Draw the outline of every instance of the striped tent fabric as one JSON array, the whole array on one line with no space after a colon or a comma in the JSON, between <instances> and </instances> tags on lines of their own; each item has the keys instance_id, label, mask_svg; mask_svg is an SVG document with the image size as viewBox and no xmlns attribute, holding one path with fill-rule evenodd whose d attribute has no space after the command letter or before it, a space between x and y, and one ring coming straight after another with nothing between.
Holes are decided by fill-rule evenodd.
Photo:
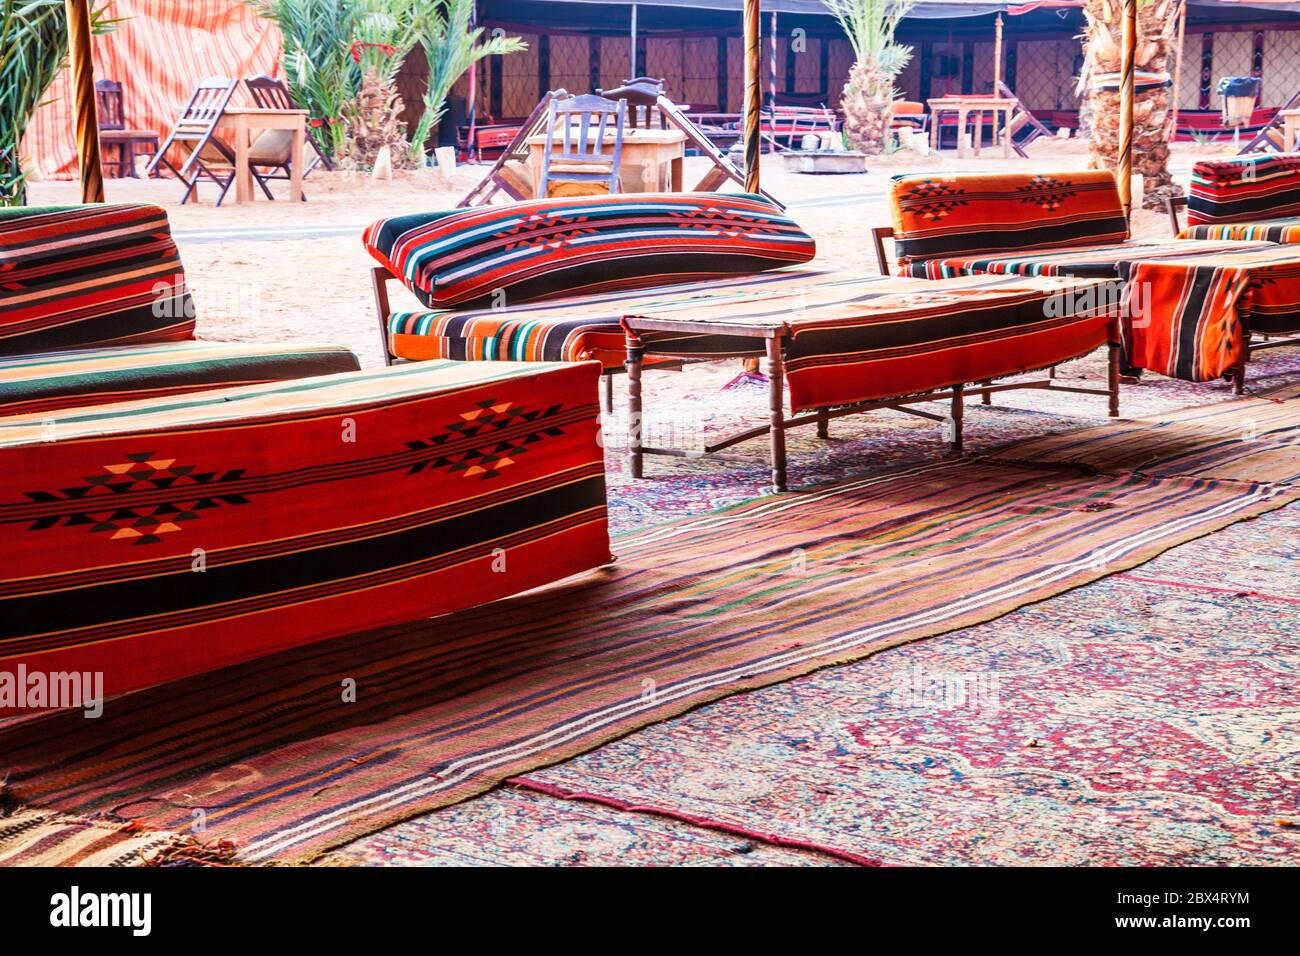
<instances>
[{"instance_id":1,"label":"striped tent fabric","mask_svg":"<svg viewBox=\"0 0 1300 956\"><path fill-rule=\"evenodd\" d=\"M596 405L598 365L432 362L59 412L0 420L0 672L99 672L109 696L304 644L490 602L609 562L604 466Z\"/></svg>"},{"instance_id":2,"label":"striped tent fabric","mask_svg":"<svg viewBox=\"0 0 1300 956\"><path fill-rule=\"evenodd\" d=\"M1215 232L1203 235L1194 233L1195 227L1245 223L1267 224L1280 219L1300 217L1300 154L1271 154L1198 161L1193 167L1187 205L1189 230L1182 233L1185 238L1273 238L1257 234L1228 236Z\"/></svg>"},{"instance_id":3,"label":"striped tent fabric","mask_svg":"<svg viewBox=\"0 0 1300 956\"><path fill-rule=\"evenodd\" d=\"M985 273L1036 276L1069 276L1081 278L1118 278L1124 264L1151 259L1167 259L1187 256L1224 255L1276 248L1273 243L1260 241L1218 240L1192 241L1177 239L1160 242L1126 242L1061 249L1027 250L1012 254L936 258L911 262L905 267L904 273L917 278L940 279Z\"/></svg>"},{"instance_id":4,"label":"striped tent fabric","mask_svg":"<svg viewBox=\"0 0 1300 956\"><path fill-rule=\"evenodd\" d=\"M443 214L377 221L363 235L367 250L431 308L502 306L551 298L754 273L811 260L815 254L815 241L771 202L760 196L699 193L667 193L545 199L500 206L484 206Z\"/></svg>"},{"instance_id":5,"label":"striped tent fabric","mask_svg":"<svg viewBox=\"0 0 1300 956\"><path fill-rule=\"evenodd\" d=\"M998 276L972 276L941 283L802 268L791 268L750 276L478 311L420 311L394 314L390 323L394 352L404 358L573 361L595 357L612 369L625 360L624 318L646 316L684 321L779 325L789 330L788 372L792 405L796 409L864 401L1041 367L1086 353L1107 341L1107 317L1117 310L1120 294L1107 283ZM697 358L763 353L761 338L702 333L647 333L648 351Z\"/></svg>"},{"instance_id":6,"label":"striped tent fabric","mask_svg":"<svg viewBox=\"0 0 1300 956\"><path fill-rule=\"evenodd\" d=\"M1044 250L1118 243L1129 238L1128 226L1112 174L1103 170L1050 174L1019 173L958 175L900 174L891 178L890 195L896 253L900 267L925 259L996 254L1025 250Z\"/></svg>"},{"instance_id":7,"label":"striped tent fabric","mask_svg":"<svg viewBox=\"0 0 1300 956\"><path fill-rule=\"evenodd\" d=\"M213 76L236 78L264 74L281 75L282 38L277 25L260 16L253 5L235 0L109 0L103 5L109 18L121 20L112 31L93 39L94 76L123 83L125 116L132 128L157 131L161 140L174 124L179 110L200 80ZM58 75L27 131L22 148L27 167L41 178L73 179L77 176L72 92L67 70Z\"/></svg>"},{"instance_id":8,"label":"striped tent fabric","mask_svg":"<svg viewBox=\"0 0 1300 956\"><path fill-rule=\"evenodd\" d=\"M194 313L178 251L172 239L167 214L161 207L141 203L42 208L23 207L0 210L0 356L99 345L117 345L193 339Z\"/></svg>"},{"instance_id":9,"label":"striped tent fabric","mask_svg":"<svg viewBox=\"0 0 1300 956\"><path fill-rule=\"evenodd\" d=\"M1132 366L1199 383L1219 378L1245 360L1248 333L1300 333L1300 252L1276 246L1263 250L1232 255L1135 262L1125 267L1127 281L1121 327L1126 356Z\"/></svg>"},{"instance_id":10,"label":"striped tent fabric","mask_svg":"<svg viewBox=\"0 0 1300 956\"><path fill-rule=\"evenodd\" d=\"M192 341L143 346L81 350L0 358L0 417L183 394L210 388L256 384L359 370L357 356L344 347L329 345L267 345Z\"/></svg>"}]
</instances>

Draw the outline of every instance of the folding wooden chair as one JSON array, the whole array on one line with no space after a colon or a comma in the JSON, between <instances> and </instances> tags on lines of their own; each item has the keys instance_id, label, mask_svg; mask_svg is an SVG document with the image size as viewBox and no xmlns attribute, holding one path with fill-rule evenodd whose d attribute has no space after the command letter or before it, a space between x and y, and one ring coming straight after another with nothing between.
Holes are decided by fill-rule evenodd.
<instances>
[{"instance_id":1,"label":"folding wooden chair","mask_svg":"<svg viewBox=\"0 0 1300 956\"><path fill-rule=\"evenodd\" d=\"M1265 126L1243 147L1239 151L1238 155L1244 155L1254 152L1282 152L1285 148L1283 125L1284 121L1282 115L1283 111L1300 108L1300 92L1296 92L1284 105L1280 107L1272 120Z\"/></svg>"},{"instance_id":2,"label":"folding wooden chair","mask_svg":"<svg viewBox=\"0 0 1300 956\"><path fill-rule=\"evenodd\" d=\"M627 100L612 100L592 93L579 96L555 97L549 103L538 198L548 198L553 181L604 184L610 194L618 193L622 143L626 118ZM612 119L614 138L611 152L604 152L604 137ZM557 128L563 143L556 143Z\"/></svg>"},{"instance_id":3,"label":"folding wooden chair","mask_svg":"<svg viewBox=\"0 0 1300 956\"><path fill-rule=\"evenodd\" d=\"M269 76L262 75L257 77L245 78L243 82L258 107L264 109L294 110L299 108L284 82ZM330 171L335 170L327 151L323 150L310 126L307 132L307 141L315 153L315 158L306 163L303 173L304 178L320 164Z\"/></svg>"},{"instance_id":4,"label":"folding wooden chair","mask_svg":"<svg viewBox=\"0 0 1300 956\"><path fill-rule=\"evenodd\" d=\"M138 177L135 162L137 147L146 147L151 156L159 151L159 136L154 130L128 129L125 122L123 86L114 80L98 80L95 85L97 97L99 138L102 147L117 147L117 160L104 160L105 167L115 171L118 177Z\"/></svg>"},{"instance_id":5,"label":"folding wooden chair","mask_svg":"<svg viewBox=\"0 0 1300 956\"><path fill-rule=\"evenodd\" d=\"M238 85L237 80L220 77L211 77L201 81L184 107L176 124L147 168L148 174L153 175L162 164L187 186L180 203L185 204L194 193L201 179L207 178L220 189L216 203L219 207L235 178L235 158L231 150L215 136L216 128ZM166 156L173 145L186 155L178 168ZM259 177L255 177L269 197L269 190Z\"/></svg>"},{"instance_id":6,"label":"folding wooden chair","mask_svg":"<svg viewBox=\"0 0 1300 956\"><path fill-rule=\"evenodd\" d=\"M1014 100L1015 107L1004 134L1009 137L1011 147L1023 158L1028 158L1028 153L1023 148L1040 136L1052 136L1051 132L1019 99L1005 82L998 81L998 98ZM1016 135L1026 129L1030 130L1020 141L1016 141Z\"/></svg>"}]
</instances>

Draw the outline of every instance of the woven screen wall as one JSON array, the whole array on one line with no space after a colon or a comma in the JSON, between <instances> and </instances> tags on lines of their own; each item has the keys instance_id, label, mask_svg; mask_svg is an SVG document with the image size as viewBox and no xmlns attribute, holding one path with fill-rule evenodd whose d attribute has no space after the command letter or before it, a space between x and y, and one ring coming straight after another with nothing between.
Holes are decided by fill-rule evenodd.
<instances>
[{"instance_id":1,"label":"woven screen wall","mask_svg":"<svg viewBox=\"0 0 1300 956\"><path fill-rule=\"evenodd\" d=\"M501 118L521 118L529 115L539 100L539 37L535 34L520 33L520 37L528 44L528 50L502 57L501 84Z\"/></svg>"},{"instance_id":2,"label":"woven screen wall","mask_svg":"<svg viewBox=\"0 0 1300 956\"><path fill-rule=\"evenodd\" d=\"M620 86L630 77L631 56L630 47L630 39L626 37L603 36L599 39L600 45L600 72L601 88L610 89Z\"/></svg>"},{"instance_id":3,"label":"woven screen wall","mask_svg":"<svg viewBox=\"0 0 1300 956\"><path fill-rule=\"evenodd\" d=\"M590 43L588 37L562 34L550 37L550 75L549 88L553 90L562 88L572 93L581 94L590 92Z\"/></svg>"},{"instance_id":4,"label":"woven screen wall","mask_svg":"<svg viewBox=\"0 0 1300 956\"><path fill-rule=\"evenodd\" d=\"M1261 103L1266 106L1279 107L1288 102L1300 89L1300 31L1266 31L1264 42L1264 64L1262 82Z\"/></svg>"},{"instance_id":5,"label":"woven screen wall","mask_svg":"<svg viewBox=\"0 0 1300 956\"><path fill-rule=\"evenodd\" d=\"M1074 92L1076 64L1082 50L1081 43L1070 40L1050 40L1046 41L1022 41L1017 44L1017 66L1014 92L1030 110L1078 109L1078 102Z\"/></svg>"},{"instance_id":6,"label":"woven screen wall","mask_svg":"<svg viewBox=\"0 0 1300 956\"><path fill-rule=\"evenodd\" d=\"M680 90L669 94L690 106L704 106L717 109L718 87L717 41L712 37L699 37L682 40L683 52L682 77Z\"/></svg>"},{"instance_id":7,"label":"woven screen wall","mask_svg":"<svg viewBox=\"0 0 1300 956\"><path fill-rule=\"evenodd\" d=\"M854 61L851 44L845 39L836 38L829 41L828 74L828 93L830 106L838 107L841 100L843 89ZM907 89L900 81L895 84L901 89ZM916 70L914 63L907 68Z\"/></svg>"}]
</instances>

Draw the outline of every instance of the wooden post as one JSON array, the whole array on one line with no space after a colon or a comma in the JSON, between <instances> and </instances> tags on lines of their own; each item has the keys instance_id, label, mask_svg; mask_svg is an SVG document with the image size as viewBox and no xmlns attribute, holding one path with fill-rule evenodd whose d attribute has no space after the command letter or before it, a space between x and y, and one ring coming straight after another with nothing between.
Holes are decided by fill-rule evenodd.
<instances>
[{"instance_id":1,"label":"wooden post","mask_svg":"<svg viewBox=\"0 0 1300 956\"><path fill-rule=\"evenodd\" d=\"M103 203L105 199L99 143L95 83L92 57L89 0L65 0L69 46L70 69L74 103L75 135L82 188L82 203Z\"/></svg>"},{"instance_id":2,"label":"wooden post","mask_svg":"<svg viewBox=\"0 0 1300 956\"><path fill-rule=\"evenodd\" d=\"M1187 14L1187 0L1182 0L1180 5L1179 22L1177 34L1177 50L1171 92L1171 103L1170 118L1167 141L1173 144L1177 134L1177 124L1179 109L1179 91L1185 41Z\"/></svg>"},{"instance_id":3,"label":"wooden post","mask_svg":"<svg viewBox=\"0 0 1300 956\"><path fill-rule=\"evenodd\" d=\"M631 4L630 57L630 78L635 78L638 76L637 69L638 10L636 2Z\"/></svg>"},{"instance_id":4,"label":"wooden post","mask_svg":"<svg viewBox=\"0 0 1300 956\"><path fill-rule=\"evenodd\" d=\"M1126 216L1132 216L1132 154L1134 119L1135 77L1135 56L1137 25L1137 0L1123 0L1123 20L1120 86L1120 120L1117 162L1118 166L1117 183L1121 200Z\"/></svg>"},{"instance_id":5,"label":"wooden post","mask_svg":"<svg viewBox=\"0 0 1300 956\"><path fill-rule=\"evenodd\" d=\"M747 192L758 194L760 190L760 125L761 79L760 0L744 0L743 23L744 67L743 124L745 161L745 188Z\"/></svg>"},{"instance_id":6,"label":"wooden post","mask_svg":"<svg viewBox=\"0 0 1300 956\"><path fill-rule=\"evenodd\" d=\"M770 54L769 73L769 105L774 113L776 108L777 74L778 66L777 62L778 46L777 38L778 30L778 16L775 10L771 14L770 38L769 47ZM775 126L775 117L773 117L773 126Z\"/></svg>"},{"instance_id":7,"label":"wooden post","mask_svg":"<svg viewBox=\"0 0 1300 956\"><path fill-rule=\"evenodd\" d=\"M1000 89L1002 78L1003 15L999 12L996 17L995 24L994 74L993 93L995 97L1000 96ZM994 121L996 125L996 114Z\"/></svg>"}]
</instances>

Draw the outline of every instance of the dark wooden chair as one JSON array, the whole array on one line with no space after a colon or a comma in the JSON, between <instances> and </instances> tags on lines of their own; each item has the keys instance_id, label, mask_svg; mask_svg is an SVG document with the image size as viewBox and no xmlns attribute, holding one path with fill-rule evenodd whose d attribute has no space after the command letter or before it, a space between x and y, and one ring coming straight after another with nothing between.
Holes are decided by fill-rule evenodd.
<instances>
[{"instance_id":1,"label":"dark wooden chair","mask_svg":"<svg viewBox=\"0 0 1300 956\"><path fill-rule=\"evenodd\" d=\"M549 103L540 181L537 198L546 198L555 182L573 182L603 184L610 195L618 192L622 145L628 105L626 99L612 100L592 93L579 96L555 97ZM610 153L604 152L604 137L611 124L615 135Z\"/></svg>"},{"instance_id":2,"label":"dark wooden chair","mask_svg":"<svg viewBox=\"0 0 1300 956\"><path fill-rule=\"evenodd\" d=\"M598 94L610 100L625 100L628 105L628 125L632 128L653 128L668 129L667 119L658 108L659 98L664 95L664 80L647 77L638 77L625 81L622 86L608 90L597 90Z\"/></svg>"},{"instance_id":3,"label":"dark wooden chair","mask_svg":"<svg viewBox=\"0 0 1300 956\"><path fill-rule=\"evenodd\" d=\"M155 173L160 165L171 171L187 187L180 203L185 204L194 193L200 181L206 178L220 188L216 204L220 205L235 179L235 158L233 152L215 136L217 124L237 87L239 81L222 77L211 77L200 82L183 108L175 126L148 167L149 174ZM177 148L186 156L178 168L166 156L171 147ZM255 173L255 177L269 198L273 198L266 184Z\"/></svg>"},{"instance_id":4,"label":"dark wooden chair","mask_svg":"<svg viewBox=\"0 0 1300 956\"><path fill-rule=\"evenodd\" d=\"M143 148L143 154L153 156L159 152L159 137L156 131L128 128L124 113L124 98L122 84L112 80L99 80L96 85L99 138L102 149L116 148L116 158L105 157L103 166L117 176L138 178L135 161L137 152Z\"/></svg>"},{"instance_id":5,"label":"dark wooden chair","mask_svg":"<svg viewBox=\"0 0 1300 956\"><path fill-rule=\"evenodd\" d=\"M262 75L244 79L244 83L256 105L263 109L300 109L284 82L269 76ZM304 178L316 167L322 165L328 170L333 171L334 167L327 150L323 149L310 125L307 132L307 140L316 157L308 161L303 171Z\"/></svg>"}]
</instances>

